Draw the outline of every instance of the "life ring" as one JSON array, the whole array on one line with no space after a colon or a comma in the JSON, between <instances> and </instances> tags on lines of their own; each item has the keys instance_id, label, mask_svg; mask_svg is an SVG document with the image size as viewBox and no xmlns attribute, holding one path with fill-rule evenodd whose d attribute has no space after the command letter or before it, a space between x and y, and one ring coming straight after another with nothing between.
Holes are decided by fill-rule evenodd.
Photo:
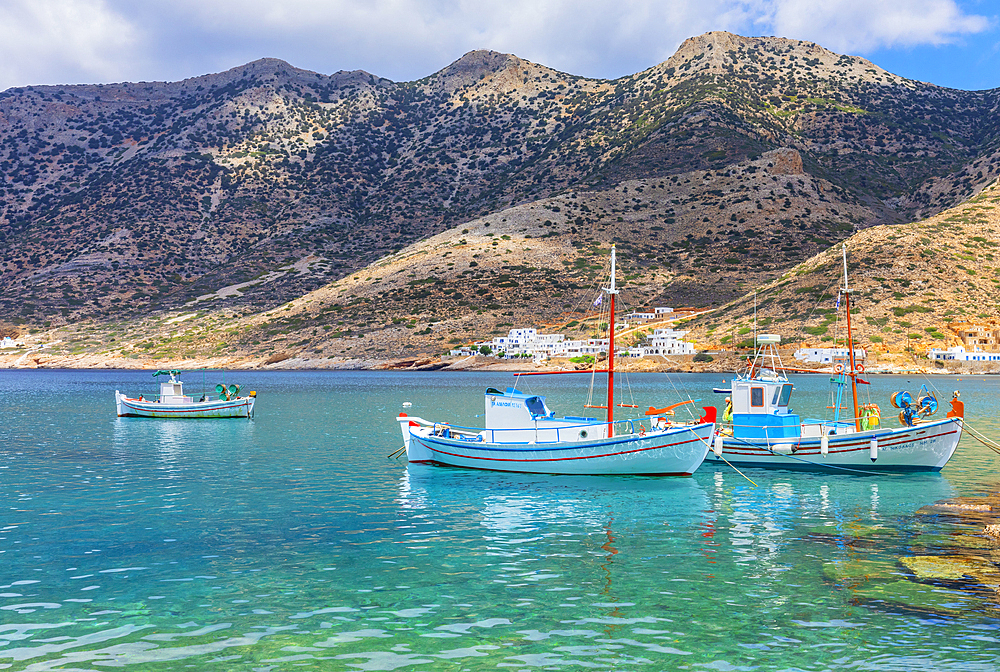
<instances>
[{"instance_id":1,"label":"life ring","mask_svg":"<svg viewBox=\"0 0 1000 672\"><path fill-rule=\"evenodd\" d=\"M837 364L834 366L833 371L834 369L834 373L839 374L843 372L844 368L843 364Z\"/></svg>"},{"instance_id":2,"label":"life ring","mask_svg":"<svg viewBox=\"0 0 1000 672\"><path fill-rule=\"evenodd\" d=\"M859 363L859 364L856 365L855 370L858 373L864 373L864 369L865 370L863 365Z\"/></svg>"}]
</instances>

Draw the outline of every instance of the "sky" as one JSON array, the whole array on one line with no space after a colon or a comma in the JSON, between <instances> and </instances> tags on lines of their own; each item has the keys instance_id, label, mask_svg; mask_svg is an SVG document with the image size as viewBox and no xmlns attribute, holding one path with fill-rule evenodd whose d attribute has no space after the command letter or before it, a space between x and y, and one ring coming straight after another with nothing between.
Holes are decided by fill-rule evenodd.
<instances>
[{"instance_id":1,"label":"sky","mask_svg":"<svg viewBox=\"0 0 1000 672\"><path fill-rule=\"evenodd\" d=\"M0 0L0 91L14 86L139 81L172 81L225 70L264 57L280 58L297 67L322 73L359 69L397 81L409 81L432 74L474 49L491 49L512 54L571 74L599 78L614 78L638 72L667 59L686 38L717 29L750 36L776 36L813 41L835 52L861 56L898 75L943 86L970 90L1000 87L1000 3L994 0L168 0Z\"/></svg>"}]
</instances>

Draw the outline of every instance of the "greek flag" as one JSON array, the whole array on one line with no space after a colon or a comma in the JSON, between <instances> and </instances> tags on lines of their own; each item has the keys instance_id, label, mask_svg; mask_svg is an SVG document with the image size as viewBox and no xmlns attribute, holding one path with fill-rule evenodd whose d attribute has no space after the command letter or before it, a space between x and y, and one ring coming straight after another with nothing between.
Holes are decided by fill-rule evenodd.
<instances>
[{"instance_id":1,"label":"greek flag","mask_svg":"<svg viewBox=\"0 0 1000 672\"><path fill-rule=\"evenodd\" d=\"M599 307L602 303L603 295L599 295L596 299L593 304L594 307Z\"/></svg>"}]
</instances>

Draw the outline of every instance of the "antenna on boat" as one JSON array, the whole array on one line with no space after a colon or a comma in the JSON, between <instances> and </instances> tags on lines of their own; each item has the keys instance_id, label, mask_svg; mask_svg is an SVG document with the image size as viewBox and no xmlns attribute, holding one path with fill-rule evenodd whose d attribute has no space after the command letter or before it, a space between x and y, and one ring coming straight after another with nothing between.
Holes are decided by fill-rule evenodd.
<instances>
[{"instance_id":1,"label":"antenna on boat","mask_svg":"<svg viewBox=\"0 0 1000 672\"><path fill-rule=\"evenodd\" d=\"M616 246L612 244L611 249L610 272L610 286L604 289L608 294L610 299L609 306L610 315L609 320L608 376L607 383L607 419L608 427L607 434L610 439L613 435L614 409L614 365L615 343L615 297L617 293L615 282L616 260Z\"/></svg>"}]
</instances>

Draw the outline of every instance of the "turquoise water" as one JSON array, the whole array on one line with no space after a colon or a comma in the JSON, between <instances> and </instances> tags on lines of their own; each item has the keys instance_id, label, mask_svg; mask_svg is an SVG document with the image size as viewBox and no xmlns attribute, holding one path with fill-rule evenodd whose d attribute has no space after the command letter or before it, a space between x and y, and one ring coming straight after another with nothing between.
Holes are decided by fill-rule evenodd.
<instances>
[{"instance_id":1,"label":"turquoise water","mask_svg":"<svg viewBox=\"0 0 1000 672\"><path fill-rule=\"evenodd\" d=\"M173 421L114 417L113 391L156 392L148 371L0 371L0 670L298 670L759 670L1000 670L999 604L949 585L916 584L910 603L876 598L853 583L824 575L824 563L883 562L903 581L902 556L937 553L934 541L954 533L953 519L916 512L941 498L997 493L999 456L967 438L942 474L864 477L747 470L755 485L728 468L707 467L688 479L570 477L499 474L413 465L386 457L402 444L394 418L408 400L410 415L471 425L482 411L484 387L513 385L513 375L501 373L228 372L225 379L259 391L255 420ZM645 374L627 380L638 406L662 406L688 394L718 403L710 390L722 376ZM996 438L1000 433L995 414L1000 378L934 378L943 395L961 388L969 423ZM581 381L562 377L522 379L520 387L545 395L558 413L580 414ZM825 376L797 377L793 406L812 416L825 406ZM876 377L872 396L886 408L890 391L920 388L917 378ZM187 375L189 392L200 391L201 376ZM997 545L981 553L1000 560Z\"/></svg>"}]
</instances>

